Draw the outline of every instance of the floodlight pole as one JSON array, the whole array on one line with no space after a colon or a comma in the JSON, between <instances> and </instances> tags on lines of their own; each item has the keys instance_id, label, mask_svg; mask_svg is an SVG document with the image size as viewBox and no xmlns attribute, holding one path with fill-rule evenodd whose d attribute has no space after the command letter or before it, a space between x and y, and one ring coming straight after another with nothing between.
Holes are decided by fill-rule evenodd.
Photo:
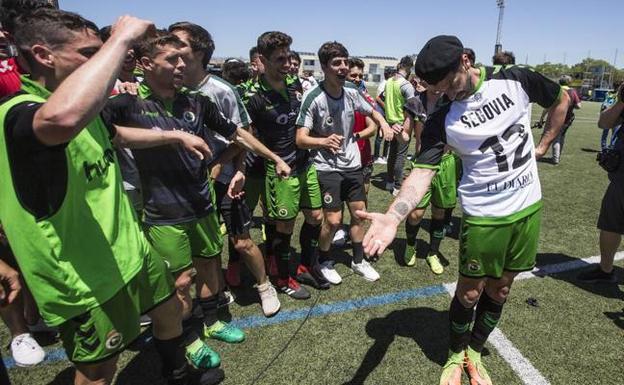
<instances>
[{"instance_id":1,"label":"floodlight pole","mask_svg":"<svg viewBox=\"0 0 624 385\"><path fill-rule=\"evenodd\" d=\"M497 6L499 9L499 13L496 39L495 50L494 54L496 54L502 51L501 37L502 31L502 27L504 11L504 0L496 0Z\"/></svg>"}]
</instances>

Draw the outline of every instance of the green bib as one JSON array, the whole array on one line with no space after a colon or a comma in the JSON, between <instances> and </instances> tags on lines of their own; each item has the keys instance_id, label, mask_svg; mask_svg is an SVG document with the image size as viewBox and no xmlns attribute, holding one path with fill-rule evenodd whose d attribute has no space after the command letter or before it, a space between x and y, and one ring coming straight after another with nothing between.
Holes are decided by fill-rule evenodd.
<instances>
[{"instance_id":1,"label":"green bib","mask_svg":"<svg viewBox=\"0 0 624 385\"><path fill-rule=\"evenodd\" d=\"M26 102L44 103L50 92L24 76L22 90L28 93L18 95L0 105L0 210L0 218L23 275L34 296L42 316L49 325L58 325L104 303L120 290L142 267L144 257L149 251L148 244L140 230L130 203L122 188L121 175L109 137L108 131L99 117L94 120L65 146L67 181L65 194L59 208L47 217L38 220L22 205L15 187L7 150L5 119L10 109L18 104Z\"/></svg>"}]
</instances>

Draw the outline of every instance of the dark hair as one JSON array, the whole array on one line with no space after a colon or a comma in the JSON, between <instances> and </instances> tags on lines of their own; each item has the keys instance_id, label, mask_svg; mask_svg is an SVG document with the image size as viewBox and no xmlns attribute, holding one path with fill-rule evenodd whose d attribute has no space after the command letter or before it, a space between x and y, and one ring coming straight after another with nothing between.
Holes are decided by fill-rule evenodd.
<instances>
[{"instance_id":1,"label":"dark hair","mask_svg":"<svg viewBox=\"0 0 624 385\"><path fill-rule=\"evenodd\" d=\"M469 60L470 60L471 65L474 65L476 60L476 56L474 50L470 48L465 47L463 51L463 53L467 55Z\"/></svg>"},{"instance_id":2,"label":"dark hair","mask_svg":"<svg viewBox=\"0 0 624 385\"><path fill-rule=\"evenodd\" d=\"M183 31L189 35L190 48L195 52L203 52L204 56L202 60L202 64L205 68L209 64L215 49L215 44L211 35L208 31L201 26L190 22L177 22L168 27L168 32Z\"/></svg>"},{"instance_id":3,"label":"dark hair","mask_svg":"<svg viewBox=\"0 0 624 385\"><path fill-rule=\"evenodd\" d=\"M401 58L398 65L398 68L412 70L414 66L414 61L412 57L408 55Z\"/></svg>"},{"instance_id":4,"label":"dark hair","mask_svg":"<svg viewBox=\"0 0 624 385\"><path fill-rule=\"evenodd\" d=\"M257 42L257 48L259 53L265 57L268 58L276 49L283 48L289 49L292 42L292 38L288 35L282 32L276 31L270 31L264 33L258 37Z\"/></svg>"},{"instance_id":5,"label":"dark hair","mask_svg":"<svg viewBox=\"0 0 624 385\"><path fill-rule=\"evenodd\" d=\"M300 55L296 52L294 51L290 51L288 57L289 55L289 59L292 60L294 59L300 63L301 63L301 59Z\"/></svg>"},{"instance_id":6,"label":"dark hair","mask_svg":"<svg viewBox=\"0 0 624 385\"><path fill-rule=\"evenodd\" d=\"M357 67L363 70L365 65L363 61L360 58L354 57L350 58L349 59L349 69L354 68L352 67Z\"/></svg>"},{"instance_id":7,"label":"dark hair","mask_svg":"<svg viewBox=\"0 0 624 385\"><path fill-rule=\"evenodd\" d=\"M338 57L343 57L348 58L349 54L346 48L340 43L336 41L331 42L326 42L319 48L318 53L319 60L322 65L327 65L333 58Z\"/></svg>"},{"instance_id":8,"label":"dark hair","mask_svg":"<svg viewBox=\"0 0 624 385\"><path fill-rule=\"evenodd\" d=\"M396 68L392 67L386 67L384 70L384 77L386 80L392 76L397 72Z\"/></svg>"},{"instance_id":9,"label":"dark hair","mask_svg":"<svg viewBox=\"0 0 624 385\"><path fill-rule=\"evenodd\" d=\"M159 52L161 47L171 45L177 48L181 48L185 46L185 43L183 42L176 36L166 30L157 30L155 34L145 38L135 44L134 49L137 60L143 57L154 58Z\"/></svg>"},{"instance_id":10,"label":"dark hair","mask_svg":"<svg viewBox=\"0 0 624 385\"><path fill-rule=\"evenodd\" d=\"M103 42L105 42L109 39L111 35L112 27L113 26L109 25L101 28L100 28L99 32L100 38L101 38Z\"/></svg>"},{"instance_id":11,"label":"dark hair","mask_svg":"<svg viewBox=\"0 0 624 385\"><path fill-rule=\"evenodd\" d=\"M73 32L90 30L99 35L98 27L92 22L75 13L63 11L48 7L42 7L23 13L16 17L11 24L11 28L9 31L13 35L17 47L23 52L28 53L31 47L36 44L43 44L51 48L61 46L71 41ZM32 59L30 54L26 54L25 57L29 63Z\"/></svg>"},{"instance_id":12,"label":"dark hair","mask_svg":"<svg viewBox=\"0 0 624 385\"><path fill-rule=\"evenodd\" d=\"M259 55L258 49L257 46L254 46L250 48L249 55L249 60L250 62L253 61L254 57Z\"/></svg>"},{"instance_id":13,"label":"dark hair","mask_svg":"<svg viewBox=\"0 0 624 385\"><path fill-rule=\"evenodd\" d=\"M504 52L499 52L494 55L493 58L493 64L496 65L511 65L515 64L515 55L510 51L502 51Z\"/></svg>"},{"instance_id":14,"label":"dark hair","mask_svg":"<svg viewBox=\"0 0 624 385\"><path fill-rule=\"evenodd\" d=\"M240 60L235 58L227 58L222 66L222 77L227 81L234 85L237 85L246 81L251 78L251 71L248 67L247 64Z\"/></svg>"},{"instance_id":15,"label":"dark hair","mask_svg":"<svg viewBox=\"0 0 624 385\"><path fill-rule=\"evenodd\" d=\"M0 22L5 29L10 32L14 21L18 15L28 12L30 12L38 8L56 8L46 0L2 0L0 3Z\"/></svg>"}]
</instances>

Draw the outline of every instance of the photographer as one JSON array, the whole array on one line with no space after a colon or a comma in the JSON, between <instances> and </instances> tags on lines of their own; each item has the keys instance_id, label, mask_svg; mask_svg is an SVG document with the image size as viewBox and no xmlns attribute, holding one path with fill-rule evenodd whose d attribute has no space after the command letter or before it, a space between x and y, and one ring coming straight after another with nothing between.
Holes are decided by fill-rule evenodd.
<instances>
[{"instance_id":1,"label":"photographer","mask_svg":"<svg viewBox=\"0 0 624 385\"><path fill-rule=\"evenodd\" d=\"M620 165L624 147L620 132L615 132L616 141L612 148L608 148L599 154L598 160L602 167L607 170L610 183L603 198L597 226L600 230L600 245L601 259L599 264L578 275L577 279L586 283L599 282L617 282L613 269L614 256L621 241L621 237L624 232L624 166ZM602 112L597 125L604 130L621 124L624 120L624 86L620 85L617 94L617 102Z\"/></svg>"}]
</instances>

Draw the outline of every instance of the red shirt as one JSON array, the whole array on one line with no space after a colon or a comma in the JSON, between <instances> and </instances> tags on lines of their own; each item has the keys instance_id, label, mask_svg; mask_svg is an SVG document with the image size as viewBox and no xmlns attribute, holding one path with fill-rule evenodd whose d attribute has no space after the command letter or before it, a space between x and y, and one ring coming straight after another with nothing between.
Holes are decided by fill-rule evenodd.
<instances>
[{"instance_id":1,"label":"red shirt","mask_svg":"<svg viewBox=\"0 0 624 385\"><path fill-rule=\"evenodd\" d=\"M368 138L363 139L359 139L357 142L360 153L361 159L361 163L362 167L370 165L373 163L371 148L370 142ZM358 112L355 112L355 121L353 131L355 133L363 131L366 127L366 116Z\"/></svg>"},{"instance_id":2,"label":"red shirt","mask_svg":"<svg viewBox=\"0 0 624 385\"><path fill-rule=\"evenodd\" d=\"M0 98L10 95L20 90L21 85L21 81L19 73L16 62L13 58L8 58L10 59L0 60Z\"/></svg>"}]
</instances>

